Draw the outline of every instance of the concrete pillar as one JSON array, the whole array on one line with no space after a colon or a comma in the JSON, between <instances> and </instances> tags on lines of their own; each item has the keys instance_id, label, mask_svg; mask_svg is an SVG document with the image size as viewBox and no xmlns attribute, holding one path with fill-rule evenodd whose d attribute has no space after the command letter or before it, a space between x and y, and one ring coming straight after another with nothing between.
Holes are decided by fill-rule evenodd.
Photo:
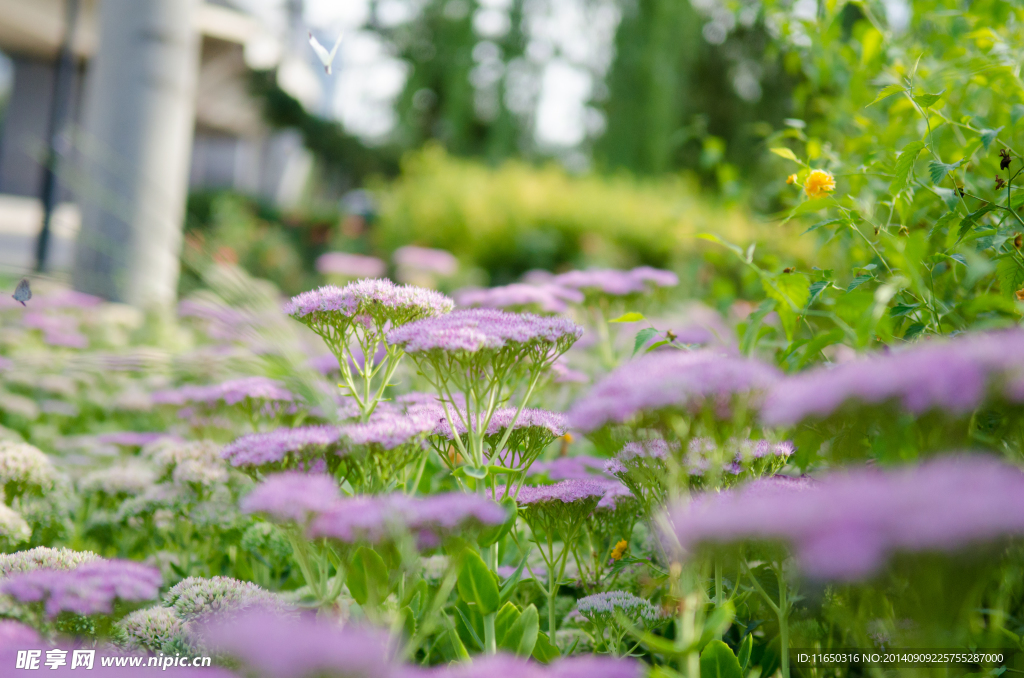
<instances>
[{"instance_id":1,"label":"concrete pillar","mask_svg":"<svg viewBox=\"0 0 1024 678\"><path fill-rule=\"evenodd\" d=\"M78 239L73 279L75 289L141 307L172 304L175 300L193 131L199 43L193 20L198 0L100 0L99 47L87 77L83 131L77 140L82 181L76 187L82 213L82 226Z\"/></svg>"}]
</instances>

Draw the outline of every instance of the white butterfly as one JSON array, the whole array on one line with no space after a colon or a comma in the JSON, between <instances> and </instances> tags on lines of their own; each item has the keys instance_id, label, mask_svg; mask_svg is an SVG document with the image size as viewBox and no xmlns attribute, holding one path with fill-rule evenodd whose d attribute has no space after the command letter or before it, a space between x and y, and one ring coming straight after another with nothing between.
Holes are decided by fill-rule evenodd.
<instances>
[{"instance_id":1,"label":"white butterfly","mask_svg":"<svg viewBox=\"0 0 1024 678\"><path fill-rule=\"evenodd\" d=\"M325 71L328 75L332 73L332 65L343 38L340 34L334 45L330 52L318 41L311 31L309 33L309 42L322 64L324 65Z\"/></svg>"}]
</instances>

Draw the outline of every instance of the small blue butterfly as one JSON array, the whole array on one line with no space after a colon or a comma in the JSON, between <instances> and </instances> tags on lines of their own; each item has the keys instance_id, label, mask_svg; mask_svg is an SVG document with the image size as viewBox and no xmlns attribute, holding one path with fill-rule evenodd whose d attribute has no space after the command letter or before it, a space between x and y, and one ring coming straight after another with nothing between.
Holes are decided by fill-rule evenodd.
<instances>
[{"instance_id":1,"label":"small blue butterfly","mask_svg":"<svg viewBox=\"0 0 1024 678\"><path fill-rule=\"evenodd\" d=\"M14 293L13 298L24 306L26 306L25 302L32 298L32 293L28 279L23 278L18 284Z\"/></svg>"}]
</instances>

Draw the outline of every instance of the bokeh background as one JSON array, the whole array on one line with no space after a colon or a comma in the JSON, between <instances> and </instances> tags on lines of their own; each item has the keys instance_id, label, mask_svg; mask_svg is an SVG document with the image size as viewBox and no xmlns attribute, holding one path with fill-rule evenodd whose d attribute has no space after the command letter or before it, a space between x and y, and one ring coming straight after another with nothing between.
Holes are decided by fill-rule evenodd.
<instances>
[{"instance_id":1,"label":"bokeh background","mask_svg":"<svg viewBox=\"0 0 1024 678\"><path fill-rule=\"evenodd\" d=\"M314 262L327 251L344 251L382 257L407 244L446 249L458 256L459 270L443 287L508 283L532 269L649 264L678 270L693 289L694 297L743 298L743 272L722 275L724 255L694 237L705 230L761 246L761 256L801 257L800 243L778 237L765 218L784 207L786 161L767 152L770 142L837 113L831 100L844 92L842 78L807 56L816 19L837 9L824 0L369 0L0 0L0 272L10 281L33 269L108 299L144 306L169 302L199 284L194 272L202 259L234 262L292 294L324 281ZM907 0L847 3L832 28L858 50L865 31L881 22L888 36L908 29L915 15ZM327 75L307 42L310 32L328 47L342 37L332 74ZM822 155L822 143L809 139L809 156Z\"/></svg>"}]
</instances>

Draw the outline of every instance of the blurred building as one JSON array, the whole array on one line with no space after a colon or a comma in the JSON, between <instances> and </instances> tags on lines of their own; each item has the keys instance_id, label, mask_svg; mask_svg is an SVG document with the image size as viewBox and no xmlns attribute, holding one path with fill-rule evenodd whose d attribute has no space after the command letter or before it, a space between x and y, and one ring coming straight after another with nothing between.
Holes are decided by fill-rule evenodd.
<instances>
[{"instance_id":1,"label":"blurred building","mask_svg":"<svg viewBox=\"0 0 1024 678\"><path fill-rule=\"evenodd\" d=\"M273 66L280 57L281 48L274 32L252 16L223 0L200 0L194 15L194 27L200 38L189 190L233 189L283 204L291 203L302 188L311 163L296 133L272 131L261 120L260 104L248 94L248 74L254 58L261 67ZM66 34L65 0L0 0L0 50L13 62L13 76L0 131L0 265L30 268L35 253L31 245L18 244L38 233L42 209L38 200L43 186L47 134L59 51ZM98 0L79 0L79 14L70 44L77 63L71 83L67 130L80 130L91 62L98 49ZM76 176L74 155L83 151L70 133L59 153L73 162L63 163L59 178L61 206L54 224L53 266L66 269L72 257L71 241L76 231L75 195L85 178Z\"/></svg>"}]
</instances>

